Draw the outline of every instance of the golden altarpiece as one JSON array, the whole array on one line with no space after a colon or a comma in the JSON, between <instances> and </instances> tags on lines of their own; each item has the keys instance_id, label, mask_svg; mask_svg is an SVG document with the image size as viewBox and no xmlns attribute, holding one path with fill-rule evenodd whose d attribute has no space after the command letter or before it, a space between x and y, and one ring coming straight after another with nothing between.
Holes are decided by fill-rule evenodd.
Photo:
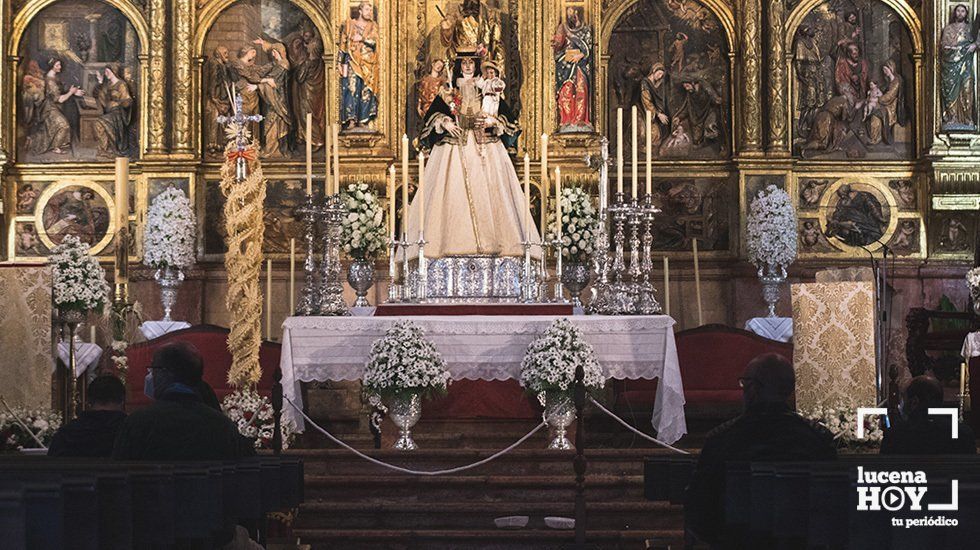
<instances>
[{"instance_id":1,"label":"golden altarpiece","mask_svg":"<svg viewBox=\"0 0 980 550\"><path fill-rule=\"evenodd\" d=\"M446 79L448 54L459 28L448 23L469 17L503 73L507 97L523 128L514 153L539 163L541 134L550 134L550 166L560 166L571 182L595 187L599 177L582 161L604 135L614 141L617 108L653 111L653 189L660 208L653 248L672 259L675 305L691 298L691 241L700 242L706 301L704 320L739 324L761 312L755 277L743 258L744 215L754 194L770 184L786 188L798 205L800 259L793 277L805 277L824 265L867 261L869 252L854 244L855 231L862 232L872 253L886 246L896 257L895 284L905 306L934 302L944 292L962 302L967 292L958 280L974 253L980 190L980 130L976 86L977 2L882 0L440 0L1 0L0 161L3 212L1 261L10 264L39 263L68 232L82 235L107 260L112 257L113 213L121 201L130 201L134 261L139 259L141 222L150 199L171 184L187 191L199 208L199 266L190 321L223 323L220 297L223 244L218 185L223 135L214 118L227 112L234 91L267 118L255 128L268 183L265 250L277 263L276 284L284 284L289 241L303 230L291 211L303 200L305 114L313 114L314 173L323 173L324 137L332 124L340 124L342 181L365 181L383 190L388 167L397 159L402 135L416 136L427 96ZM132 197L112 197L112 157L132 158ZM673 311L683 327L695 321L688 308ZM539 180L535 180L536 212L541 213Z\"/></svg>"}]
</instances>

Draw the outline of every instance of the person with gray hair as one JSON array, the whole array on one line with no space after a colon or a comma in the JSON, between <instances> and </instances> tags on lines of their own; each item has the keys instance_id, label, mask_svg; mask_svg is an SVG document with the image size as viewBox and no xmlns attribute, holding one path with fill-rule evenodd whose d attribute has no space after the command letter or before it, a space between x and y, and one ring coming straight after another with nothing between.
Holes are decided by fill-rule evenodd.
<instances>
[{"instance_id":1,"label":"person with gray hair","mask_svg":"<svg viewBox=\"0 0 980 550\"><path fill-rule=\"evenodd\" d=\"M744 411L741 415L717 427L708 434L690 483L685 504L685 527L693 536L717 548L748 548L753 546L736 535L724 533L725 520L724 513L726 462L817 460L835 460L836 450L832 435L826 428L799 415L795 409L795 376L792 364L785 358L777 354L766 354L757 357L749 363L739 381L743 394Z\"/></svg>"}]
</instances>

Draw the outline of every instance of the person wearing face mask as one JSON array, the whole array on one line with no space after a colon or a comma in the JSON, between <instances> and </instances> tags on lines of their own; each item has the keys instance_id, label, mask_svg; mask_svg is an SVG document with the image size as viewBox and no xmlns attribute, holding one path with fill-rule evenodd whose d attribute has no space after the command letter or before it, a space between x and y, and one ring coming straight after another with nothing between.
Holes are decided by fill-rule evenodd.
<instances>
[{"instance_id":1,"label":"person wearing face mask","mask_svg":"<svg viewBox=\"0 0 980 550\"><path fill-rule=\"evenodd\" d=\"M904 455L968 454L977 454L976 436L967 424L960 422L958 426L958 437L953 439L949 415L932 415L928 413L929 408L943 408L943 391L940 382L934 377L927 375L921 375L912 379L905 390L899 407L901 418L896 421L893 426L885 431L879 454Z\"/></svg>"},{"instance_id":2,"label":"person wearing face mask","mask_svg":"<svg viewBox=\"0 0 980 550\"><path fill-rule=\"evenodd\" d=\"M144 383L144 393L154 400L153 404L128 416L121 428L114 445L113 458L120 460L234 460L245 454L239 433L233 422L223 414L203 402L199 390L203 369L201 357L193 346L182 341L161 347L156 351Z\"/></svg>"}]
</instances>

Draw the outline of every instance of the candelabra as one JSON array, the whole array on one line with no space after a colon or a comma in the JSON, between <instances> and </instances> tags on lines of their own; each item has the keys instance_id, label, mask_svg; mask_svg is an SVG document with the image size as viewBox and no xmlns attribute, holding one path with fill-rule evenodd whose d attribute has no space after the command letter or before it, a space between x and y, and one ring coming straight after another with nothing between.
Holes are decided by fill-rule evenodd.
<instances>
[{"instance_id":1,"label":"candelabra","mask_svg":"<svg viewBox=\"0 0 980 550\"><path fill-rule=\"evenodd\" d=\"M609 208L611 216L611 221L615 226L615 231L613 235L614 251L612 264L613 280L611 284L607 314L632 314L635 310L630 286L626 281L627 270L625 258L625 227L631 217L631 206L626 202L623 192L617 192L615 199L615 204Z\"/></svg>"},{"instance_id":2,"label":"candelabra","mask_svg":"<svg viewBox=\"0 0 980 550\"><path fill-rule=\"evenodd\" d=\"M521 281L521 301L524 303L535 303L537 300L536 292L537 288L536 272L532 264L531 249L534 245L526 235L522 243L524 254L524 260L523 271Z\"/></svg>"},{"instance_id":3,"label":"candelabra","mask_svg":"<svg viewBox=\"0 0 980 550\"><path fill-rule=\"evenodd\" d=\"M343 297L343 288L341 280L340 243L342 228L342 221L346 211L338 193L326 197L324 205L320 210L322 226L321 233L323 240L323 254L320 269L320 284L317 298L319 303L319 314L326 316L341 316L351 314Z\"/></svg>"},{"instance_id":4,"label":"candelabra","mask_svg":"<svg viewBox=\"0 0 980 550\"><path fill-rule=\"evenodd\" d=\"M557 238L552 241L551 245L554 249L556 260L555 282L553 289L553 301L556 303L568 303L568 301L564 296L563 269L563 245L560 233Z\"/></svg>"},{"instance_id":5,"label":"candelabra","mask_svg":"<svg viewBox=\"0 0 980 550\"><path fill-rule=\"evenodd\" d=\"M414 282L410 267L409 247L413 244L408 239L407 233L403 232L401 240L397 244L401 247L403 259L401 286L401 301L405 303L411 303L414 298Z\"/></svg>"},{"instance_id":6,"label":"candelabra","mask_svg":"<svg viewBox=\"0 0 980 550\"><path fill-rule=\"evenodd\" d=\"M314 201L314 196L311 194L306 197L305 203L295 210L295 214L302 220L304 227L304 233L303 238L306 249L303 265L305 280L300 299L295 314L299 316L310 316L318 314L320 309L318 294L317 265L315 255L316 224L320 211Z\"/></svg>"}]
</instances>

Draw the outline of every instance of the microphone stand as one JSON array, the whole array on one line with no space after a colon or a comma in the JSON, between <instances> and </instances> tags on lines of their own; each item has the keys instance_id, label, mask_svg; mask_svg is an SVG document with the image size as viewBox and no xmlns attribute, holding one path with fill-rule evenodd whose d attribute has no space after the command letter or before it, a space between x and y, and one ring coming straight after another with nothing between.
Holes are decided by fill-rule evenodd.
<instances>
[{"instance_id":1,"label":"microphone stand","mask_svg":"<svg viewBox=\"0 0 980 550\"><path fill-rule=\"evenodd\" d=\"M859 247L869 254L874 278L875 302L875 326L876 370L876 399L878 406L888 401L888 390L886 386L888 362L888 345L887 336L890 332L890 322L889 318L890 302L887 296L887 260L889 249L887 245L879 240L873 241L882 247L882 258L880 263L871 250L865 244Z\"/></svg>"}]
</instances>

